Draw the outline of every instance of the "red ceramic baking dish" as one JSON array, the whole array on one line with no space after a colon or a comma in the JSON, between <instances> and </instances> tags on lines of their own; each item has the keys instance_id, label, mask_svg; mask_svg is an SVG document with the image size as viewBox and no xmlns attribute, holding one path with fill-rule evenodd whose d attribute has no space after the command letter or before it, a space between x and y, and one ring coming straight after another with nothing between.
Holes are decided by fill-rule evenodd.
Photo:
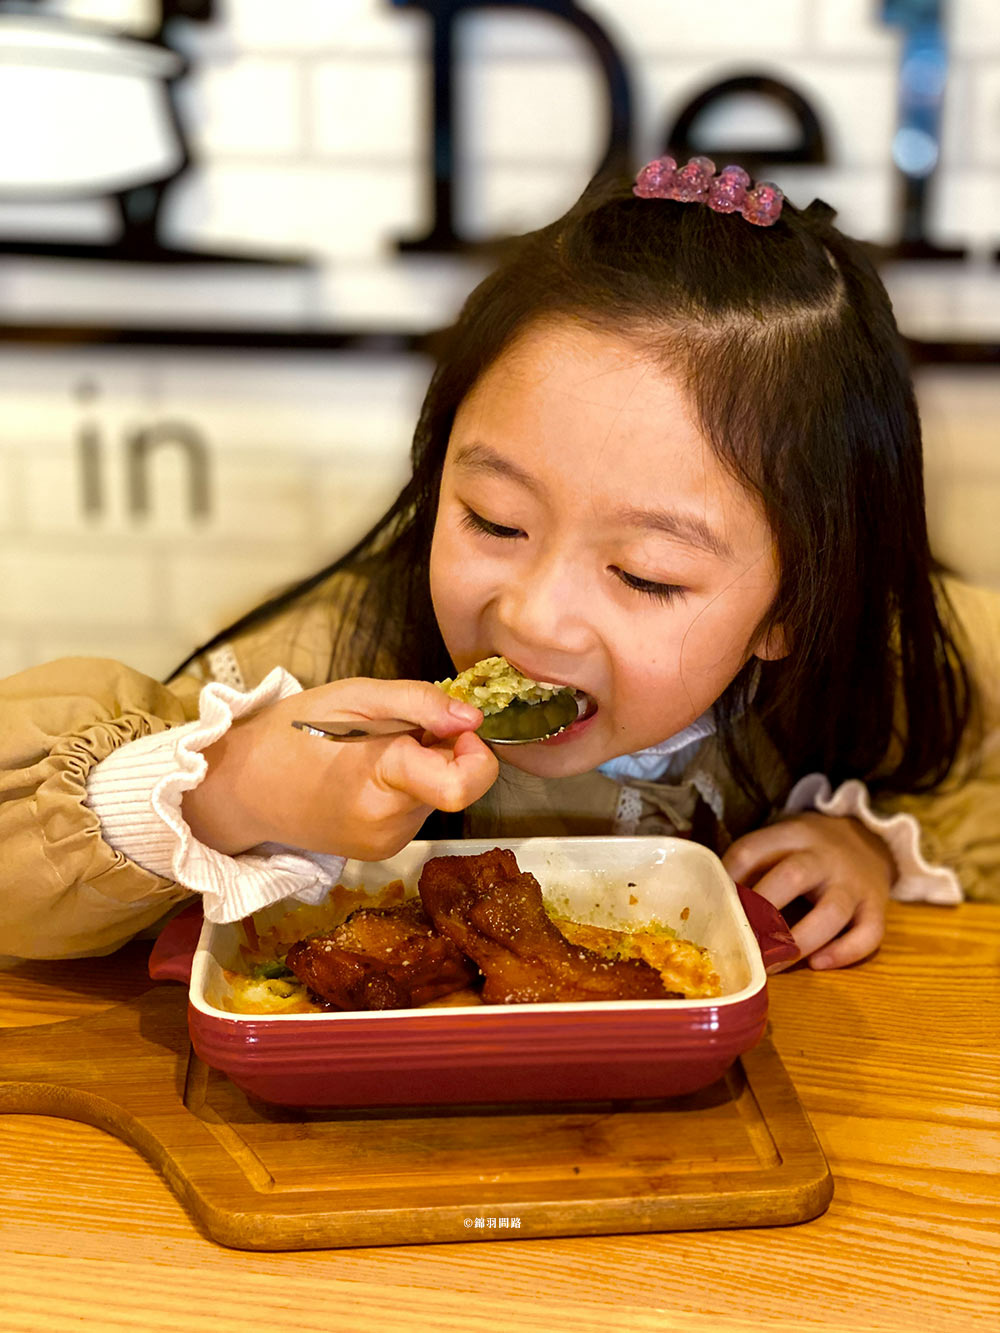
<instances>
[{"instance_id":1,"label":"red ceramic baking dish","mask_svg":"<svg viewBox=\"0 0 1000 1333\"><path fill-rule=\"evenodd\" d=\"M407 895L415 892L422 864L431 856L476 854L499 845L513 849L521 869L535 874L549 903L562 915L615 929L658 923L709 949L724 990L720 998L449 1007L370 1012L332 1012L262 1016L227 1012L227 969L234 969L247 936L243 923L225 926L202 923L192 960L192 922L179 918L168 925L153 950L149 968L154 979L190 976L189 1027L195 1053L250 1095L267 1103L312 1108L399 1106L653 1098L689 1093L712 1083L763 1034L767 1010L766 967L794 958L797 952L780 914L753 892L736 887L715 855L691 841L663 837L607 838L584 837L412 843L397 857L381 863L348 862L341 882L372 894L394 879L403 879ZM290 907L286 902L264 910L253 918L255 929L263 930Z\"/></svg>"}]
</instances>

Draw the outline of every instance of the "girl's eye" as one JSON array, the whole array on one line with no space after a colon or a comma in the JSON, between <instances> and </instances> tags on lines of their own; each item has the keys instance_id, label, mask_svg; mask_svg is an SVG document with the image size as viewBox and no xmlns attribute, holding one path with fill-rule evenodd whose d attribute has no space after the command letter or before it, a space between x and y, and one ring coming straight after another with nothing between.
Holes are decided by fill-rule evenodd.
<instances>
[{"instance_id":1,"label":"girl's eye","mask_svg":"<svg viewBox=\"0 0 1000 1333\"><path fill-rule=\"evenodd\" d=\"M514 539L524 535L521 529L497 524L491 522L466 506L461 522L462 527L474 532L502 539Z\"/></svg>"},{"instance_id":2,"label":"girl's eye","mask_svg":"<svg viewBox=\"0 0 1000 1333\"><path fill-rule=\"evenodd\" d=\"M681 586L651 581L631 574L617 567L611 567L613 573L624 585L644 595L666 603L684 595L686 589Z\"/></svg>"}]
</instances>

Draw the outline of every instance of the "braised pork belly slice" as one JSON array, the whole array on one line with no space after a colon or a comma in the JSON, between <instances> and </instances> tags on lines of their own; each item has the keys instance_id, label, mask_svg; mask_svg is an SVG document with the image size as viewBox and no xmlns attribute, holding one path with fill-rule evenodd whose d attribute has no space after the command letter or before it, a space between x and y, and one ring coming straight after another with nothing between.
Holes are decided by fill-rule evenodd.
<instances>
[{"instance_id":1,"label":"braised pork belly slice","mask_svg":"<svg viewBox=\"0 0 1000 1333\"><path fill-rule=\"evenodd\" d=\"M610 959L567 941L547 915L539 883L532 874L520 872L514 853L503 848L474 856L432 858L424 865L419 884L420 898L436 929L476 963L486 978L481 997L488 1003L573 1002L607 1000L680 998L679 993L667 990L655 969L640 959Z\"/></svg>"},{"instance_id":2,"label":"braised pork belly slice","mask_svg":"<svg viewBox=\"0 0 1000 1333\"><path fill-rule=\"evenodd\" d=\"M466 987L478 977L478 970L448 938L437 933L417 898L390 909L359 909L332 932L293 944L285 957L288 968L327 1007L343 1010L380 1010L416 1007Z\"/></svg>"}]
</instances>

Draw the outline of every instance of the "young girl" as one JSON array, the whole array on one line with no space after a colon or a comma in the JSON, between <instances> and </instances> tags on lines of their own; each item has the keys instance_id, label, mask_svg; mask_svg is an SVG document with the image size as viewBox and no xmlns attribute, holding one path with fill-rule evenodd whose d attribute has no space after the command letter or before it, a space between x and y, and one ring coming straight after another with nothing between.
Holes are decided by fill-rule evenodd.
<instances>
[{"instance_id":1,"label":"young girl","mask_svg":"<svg viewBox=\"0 0 1000 1333\"><path fill-rule=\"evenodd\" d=\"M926 540L918 416L888 298L861 249L836 230L825 204L800 210L699 158L682 170L660 159L631 186L593 187L563 219L520 240L462 310L429 388L415 436L412 479L388 513L346 557L237 622L161 684L115 663L80 659L32 669L0 685L5 715L0 817L4 869L0 932L4 953L49 957L108 952L196 892L213 920L230 920L288 895L316 901L336 880L344 857L383 859L429 829L479 835L673 832L712 844L731 872L782 908L802 897L809 905L794 934L814 968L851 964L878 947L889 894L955 902L962 894L954 869L927 860L914 814L898 812L903 795L933 789L954 770L974 697ZM496 653L532 677L585 691L588 711L557 738L495 753L474 732L482 716L430 683ZM414 721L426 732L338 746L290 726L342 710ZM951 828L969 816L960 793L948 812ZM956 857L939 838L930 860Z\"/></svg>"}]
</instances>

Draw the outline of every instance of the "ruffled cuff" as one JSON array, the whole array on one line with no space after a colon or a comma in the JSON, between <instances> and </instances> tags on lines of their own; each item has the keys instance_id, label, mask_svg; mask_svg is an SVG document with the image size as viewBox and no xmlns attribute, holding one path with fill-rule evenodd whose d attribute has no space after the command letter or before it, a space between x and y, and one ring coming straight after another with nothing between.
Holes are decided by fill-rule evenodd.
<instances>
[{"instance_id":1,"label":"ruffled cuff","mask_svg":"<svg viewBox=\"0 0 1000 1333\"><path fill-rule=\"evenodd\" d=\"M130 860L203 896L205 918L216 923L234 922L271 903L290 897L318 904L341 875L345 858L297 850L269 843L230 857L196 841L181 814L183 795L200 784L208 768L202 750L223 736L235 720L302 689L283 668L276 668L254 689L244 693L215 681L201 690L198 720L131 741L117 749L95 766L87 782L87 804L98 815L106 841Z\"/></svg>"},{"instance_id":2,"label":"ruffled cuff","mask_svg":"<svg viewBox=\"0 0 1000 1333\"><path fill-rule=\"evenodd\" d=\"M919 901L942 905L953 905L962 901L964 896L957 877L948 867L930 864L921 853L921 827L913 815L901 812L887 817L872 811L869 793L865 784L856 779L845 781L834 791L825 775L816 773L805 776L793 788L784 807L787 814L813 809L827 815L855 818L884 841L892 854L897 868L897 877L891 891L894 900L909 902Z\"/></svg>"}]
</instances>

